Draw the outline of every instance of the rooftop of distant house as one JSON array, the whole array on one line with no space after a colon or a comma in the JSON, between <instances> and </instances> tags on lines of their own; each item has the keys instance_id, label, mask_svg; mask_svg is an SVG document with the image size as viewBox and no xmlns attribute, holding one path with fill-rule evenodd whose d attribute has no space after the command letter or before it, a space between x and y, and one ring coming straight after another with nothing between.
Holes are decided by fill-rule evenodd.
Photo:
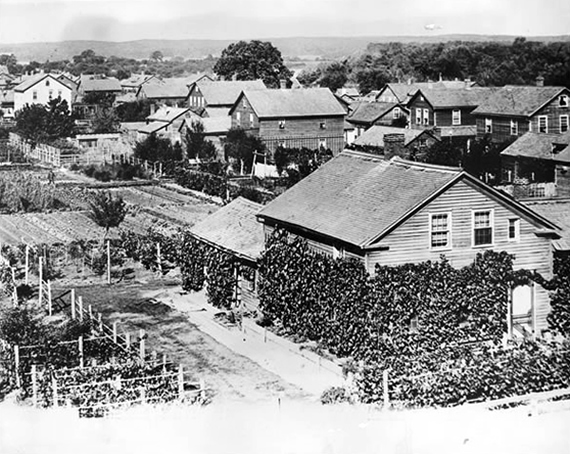
<instances>
[{"instance_id":1,"label":"rooftop of distant house","mask_svg":"<svg viewBox=\"0 0 570 454\"><path fill-rule=\"evenodd\" d=\"M209 106L232 106L242 91L266 90L267 88L262 80L244 81L220 81L202 80L197 83L197 86Z\"/></svg>"},{"instance_id":2,"label":"rooftop of distant house","mask_svg":"<svg viewBox=\"0 0 570 454\"><path fill-rule=\"evenodd\" d=\"M527 132L502 151L501 155L505 156L520 157L545 160L566 164L570 164L570 131L563 134L551 134Z\"/></svg>"}]
</instances>

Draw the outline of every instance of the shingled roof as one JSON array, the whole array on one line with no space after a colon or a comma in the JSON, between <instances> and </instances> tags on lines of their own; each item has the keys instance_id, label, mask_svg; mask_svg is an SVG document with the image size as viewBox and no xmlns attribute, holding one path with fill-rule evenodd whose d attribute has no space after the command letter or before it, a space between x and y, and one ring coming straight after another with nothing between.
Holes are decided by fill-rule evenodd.
<instances>
[{"instance_id":1,"label":"shingled roof","mask_svg":"<svg viewBox=\"0 0 570 454\"><path fill-rule=\"evenodd\" d=\"M439 139L432 133L428 130L420 129L413 129L401 128L378 125L373 125L354 141L354 145L361 146L384 147L384 136L387 134L404 134L404 146L406 146L423 134L427 134L439 141Z\"/></svg>"},{"instance_id":2,"label":"shingled roof","mask_svg":"<svg viewBox=\"0 0 570 454\"><path fill-rule=\"evenodd\" d=\"M386 84L385 88L380 93L389 88L400 102L407 102L419 89L449 89L447 90L463 89L471 87L477 83L470 81L461 81L447 81L427 82L405 83L392 83Z\"/></svg>"},{"instance_id":3,"label":"shingled roof","mask_svg":"<svg viewBox=\"0 0 570 454\"><path fill-rule=\"evenodd\" d=\"M442 109L458 107L476 107L495 94L498 89L490 87L473 87L471 88L456 89L434 88L421 88L413 97L423 95L428 103L435 109Z\"/></svg>"},{"instance_id":4,"label":"shingled roof","mask_svg":"<svg viewBox=\"0 0 570 454\"><path fill-rule=\"evenodd\" d=\"M506 86L497 90L474 110L473 114L501 115L510 116L531 116L539 109L549 102L564 91L570 93L567 88L559 86Z\"/></svg>"},{"instance_id":5,"label":"shingled roof","mask_svg":"<svg viewBox=\"0 0 570 454\"><path fill-rule=\"evenodd\" d=\"M346 121L362 124L371 124L390 112L393 108L398 106L398 103L371 102L360 102L348 117Z\"/></svg>"},{"instance_id":6,"label":"shingled roof","mask_svg":"<svg viewBox=\"0 0 570 454\"><path fill-rule=\"evenodd\" d=\"M560 234L561 238L553 241L553 247L559 251L570 251L570 200L566 199L562 199L560 200L528 200L524 202L525 205L546 218L555 222L560 228Z\"/></svg>"},{"instance_id":7,"label":"shingled roof","mask_svg":"<svg viewBox=\"0 0 570 454\"><path fill-rule=\"evenodd\" d=\"M266 221L311 232L363 248L371 246L435 197L462 179L469 180L471 184L478 187L533 219L538 224L552 229L556 226L526 207L457 168L432 165L406 161L396 157L389 161L375 155L351 151L344 151L277 198L260 211L258 217Z\"/></svg>"},{"instance_id":8,"label":"shingled roof","mask_svg":"<svg viewBox=\"0 0 570 454\"><path fill-rule=\"evenodd\" d=\"M166 106L160 108L153 114L147 117L147 120L171 123L171 122L184 115L191 109L187 108L183 108Z\"/></svg>"},{"instance_id":9,"label":"shingled roof","mask_svg":"<svg viewBox=\"0 0 570 454\"><path fill-rule=\"evenodd\" d=\"M46 78L49 78L54 81L66 87L68 87L67 85L50 74L42 74L40 73L26 78L14 88L14 91L19 92L23 92L27 90Z\"/></svg>"},{"instance_id":10,"label":"shingled roof","mask_svg":"<svg viewBox=\"0 0 570 454\"><path fill-rule=\"evenodd\" d=\"M245 96L258 117L261 118L276 118L299 117L340 116L346 115L346 111L331 91L327 88L310 88L306 89L292 89L288 90L284 89L261 90L253 91L249 90L242 93L230 111L230 114L241 98L241 96Z\"/></svg>"},{"instance_id":11,"label":"shingled roof","mask_svg":"<svg viewBox=\"0 0 570 454\"><path fill-rule=\"evenodd\" d=\"M118 79L112 77L106 78L99 78L91 76L82 76L79 89L84 93L91 92L118 92L122 91L121 85Z\"/></svg>"},{"instance_id":12,"label":"shingled roof","mask_svg":"<svg viewBox=\"0 0 570 454\"><path fill-rule=\"evenodd\" d=\"M267 88L262 80L244 81L220 81L202 80L196 83L208 106L232 106L240 95L242 91L246 90L250 91L255 90L266 90Z\"/></svg>"},{"instance_id":13,"label":"shingled roof","mask_svg":"<svg viewBox=\"0 0 570 454\"><path fill-rule=\"evenodd\" d=\"M550 134L527 132L505 149L501 154L502 156L523 157L551 161L566 164L570 164L570 131L563 134Z\"/></svg>"},{"instance_id":14,"label":"shingled roof","mask_svg":"<svg viewBox=\"0 0 570 454\"><path fill-rule=\"evenodd\" d=\"M260 256L264 248L264 236L263 225L257 221L256 216L263 206L247 199L239 197L198 223L191 227L190 232L193 236L199 239L250 261L256 261Z\"/></svg>"},{"instance_id":15,"label":"shingled roof","mask_svg":"<svg viewBox=\"0 0 570 454\"><path fill-rule=\"evenodd\" d=\"M188 94L189 90L188 85L190 82L188 78L170 78L162 80L158 79L153 79L142 85L141 85L139 90L143 90L146 98L151 99L178 98L185 98Z\"/></svg>"}]
</instances>

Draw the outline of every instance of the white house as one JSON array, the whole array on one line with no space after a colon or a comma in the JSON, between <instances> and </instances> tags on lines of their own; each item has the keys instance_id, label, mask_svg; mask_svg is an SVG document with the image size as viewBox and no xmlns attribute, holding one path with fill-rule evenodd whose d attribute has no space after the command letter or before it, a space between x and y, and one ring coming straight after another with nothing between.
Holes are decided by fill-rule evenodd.
<instances>
[{"instance_id":1,"label":"white house","mask_svg":"<svg viewBox=\"0 0 570 454\"><path fill-rule=\"evenodd\" d=\"M18 111L27 104L42 104L46 105L53 99L60 97L67 102L71 110L72 92L72 88L67 85L62 81L50 74L37 74L26 79L14 88L14 111Z\"/></svg>"}]
</instances>

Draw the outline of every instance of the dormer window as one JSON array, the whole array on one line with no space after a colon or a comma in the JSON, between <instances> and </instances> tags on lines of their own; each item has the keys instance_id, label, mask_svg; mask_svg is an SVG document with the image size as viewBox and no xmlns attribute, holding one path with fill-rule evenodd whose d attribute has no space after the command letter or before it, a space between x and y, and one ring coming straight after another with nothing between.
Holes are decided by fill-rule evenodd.
<instances>
[{"instance_id":1,"label":"dormer window","mask_svg":"<svg viewBox=\"0 0 570 454\"><path fill-rule=\"evenodd\" d=\"M46 84L44 85L49 87L50 85L50 81L48 78L45 83Z\"/></svg>"},{"instance_id":2,"label":"dormer window","mask_svg":"<svg viewBox=\"0 0 570 454\"><path fill-rule=\"evenodd\" d=\"M561 95L559 98L559 106L562 107L568 107L569 103L568 96L566 95Z\"/></svg>"}]
</instances>

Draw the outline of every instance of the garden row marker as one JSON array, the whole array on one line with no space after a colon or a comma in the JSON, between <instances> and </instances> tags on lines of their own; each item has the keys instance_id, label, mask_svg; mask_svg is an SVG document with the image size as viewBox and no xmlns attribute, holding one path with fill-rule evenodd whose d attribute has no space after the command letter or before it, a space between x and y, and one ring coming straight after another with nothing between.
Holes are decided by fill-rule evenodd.
<instances>
[{"instance_id":1,"label":"garden row marker","mask_svg":"<svg viewBox=\"0 0 570 454\"><path fill-rule=\"evenodd\" d=\"M76 311L75 302L76 300L75 289L72 289L71 292L71 312L72 320L75 320L76 316Z\"/></svg>"},{"instance_id":2,"label":"garden row marker","mask_svg":"<svg viewBox=\"0 0 570 454\"><path fill-rule=\"evenodd\" d=\"M20 376L19 367L20 363L19 356L19 346L15 344L14 349L14 356L16 375L16 385L19 389L21 385L20 380Z\"/></svg>"},{"instance_id":3,"label":"garden row marker","mask_svg":"<svg viewBox=\"0 0 570 454\"><path fill-rule=\"evenodd\" d=\"M37 408L37 383L36 370L36 366L35 364L31 366L31 370L32 390L32 398L33 406Z\"/></svg>"},{"instance_id":4,"label":"garden row marker","mask_svg":"<svg viewBox=\"0 0 570 454\"><path fill-rule=\"evenodd\" d=\"M383 408L384 410L388 410L390 405L389 399L388 386L388 371L386 368L383 372Z\"/></svg>"},{"instance_id":5,"label":"garden row marker","mask_svg":"<svg viewBox=\"0 0 570 454\"><path fill-rule=\"evenodd\" d=\"M99 327L99 331L103 332L103 326L102 315L99 311L98 316L98 321Z\"/></svg>"},{"instance_id":6,"label":"garden row marker","mask_svg":"<svg viewBox=\"0 0 570 454\"><path fill-rule=\"evenodd\" d=\"M142 328L139 332L140 343L139 348L140 351L139 352L140 358L143 362L145 359L145 333L143 329Z\"/></svg>"},{"instance_id":7,"label":"garden row marker","mask_svg":"<svg viewBox=\"0 0 570 454\"><path fill-rule=\"evenodd\" d=\"M94 320L93 319L92 305L90 304L89 303L88 310L90 321Z\"/></svg>"},{"instance_id":8,"label":"garden row marker","mask_svg":"<svg viewBox=\"0 0 570 454\"><path fill-rule=\"evenodd\" d=\"M179 365L178 376L178 388L179 398L182 399L184 392L184 384L183 365L181 364Z\"/></svg>"},{"instance_id":9,"label":"garden row marker","mask_svg":"<svg viewBox=\"0 0 570 454\"><path fill-rule=\"evenodd\" d=\"M78 340L79 357L80 365L81 370L84 366L84 354L83 356L84 349L83 340L83 336L80 336Z\"/></svg>"}]
</instances>

